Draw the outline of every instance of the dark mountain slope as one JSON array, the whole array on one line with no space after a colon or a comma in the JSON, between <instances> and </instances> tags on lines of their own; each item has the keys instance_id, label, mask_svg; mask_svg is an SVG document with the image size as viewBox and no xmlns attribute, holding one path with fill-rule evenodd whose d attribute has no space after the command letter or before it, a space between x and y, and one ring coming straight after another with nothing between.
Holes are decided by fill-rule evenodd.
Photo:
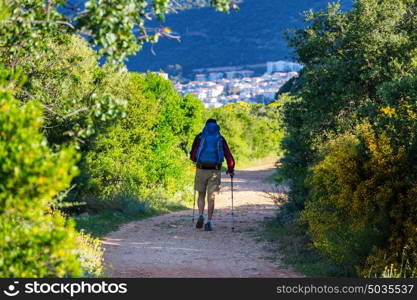
<instances>
[{"instance_id":1,"label":"dark mountain slope","mask_svg":"<svg viewBox=\"0 0 417 300\"><path fill-rule=\"evenodd\" d=\"M296 28L302 26L303 12L311 8L315 10L326 7L329 0L245 0L240 6L240 11L227 14L217 12L211 8L194 9L167 16L165 25L170 27L177 33L181 35L181 43L175 40L163 39L153 46L156 56L152 54L150 45L145 46L139 54L129 59L128 66L131 71L161 70L168 71L168 65L180 64L183 68L184 75L191 75L193 68L231 66L261 63L283 59L292 60L292 55L283 36L285 31L289 28ZM341 0L343 9L351 7L353 0ZM161 24L147 24L153 26Z\"/></svg>"}]
</instances>

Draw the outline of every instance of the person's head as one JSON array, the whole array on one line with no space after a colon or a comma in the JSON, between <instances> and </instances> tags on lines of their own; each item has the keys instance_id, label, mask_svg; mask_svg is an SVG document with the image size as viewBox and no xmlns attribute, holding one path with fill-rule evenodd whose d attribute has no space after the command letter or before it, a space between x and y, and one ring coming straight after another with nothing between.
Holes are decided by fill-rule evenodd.
<instances>
[{"instance_id":1,"label":"person's head","mask_svg":"<svg viewBox=\"0 0 417 300\"><path fill-rule=\"evenodd\" d=\"M208 119L206 122L206 124L203 131L207 132L209 134L213 134L217 132L219 132L220 128L215 119Z\"/></svg>"},{"instance_id":2,"label":"person's head","mask_svg":"<svg viewBox=\"0 0 417 300\"><path fill-rule=\"evenodd\" d=\"M214 123L217 124L217 121L214 119L211 118L206 121L206 125L210 123Z\"/></svg>"}]
</instances>

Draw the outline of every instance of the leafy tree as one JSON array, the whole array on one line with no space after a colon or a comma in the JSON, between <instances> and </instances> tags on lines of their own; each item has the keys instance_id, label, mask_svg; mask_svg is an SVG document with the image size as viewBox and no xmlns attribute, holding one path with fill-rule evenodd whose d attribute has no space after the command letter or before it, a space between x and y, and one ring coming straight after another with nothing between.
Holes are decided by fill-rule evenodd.
<instances>
[{"instance_id":1,"label":"leafy tree","mask_svg":"<svg viewBox=\"0 0 417 300\"><path fill-rule=\"evenodd\" d=\"M375 127L383 128L385 133L389 136L393 144L399 147L405 147L409 156L413 159L413 162L417 161L416 153L417 139L416 135L417 131L417 83L417 73L416 75L385 83L378 88L378 97L381 102L380 106L374 109L379 109L375 123ZM416 167L414 163L409 166L410 169Z\"/></svg>"},{"instance_id":2,"label":"leafy tree","mask_svg":"<svg viewBox=\"0 0 417 300\"><path fill-rule=\"evenodd\" d=\"M171 197L176 199L181 196L190 177L185 175L191 170L186 151L202 118L203 108L199 100L191 96L179 97L170 83L153 74L143 76L122 72L118 69L127 55L132 54L145 42L156 42L160 36L170 36L170 29L164 27L152 33L144 27L144 20L155 17L161 19L169 9L169 0L134 1L89 1L81 14L73 15L65 1L24 0L20 1L0 1L0 62L11 71L0 71L1 86L0 107L4 114L0 114L0 160L4 181L0 186L0 249L3 255L0 259L0 274L6 277L71 276L89 275L98 276L102 269L102 254L98 241L86 235L76 233L71 219L66 219L55 209L58 195L69 187L77 171L74 165L81 156L81 175L74 180L79 186L69 195L75 195L79 200L92 199L96 203L120 195L131 200ZM144 207L124 201L128 205L126 212L134 214ZM99 54L108 58L108 64L100 67L98 61L100 57L87 43L96 47ZM212 1L220 10L228 10L227 0ZM27 79L22 83L18 75L22 71ZM76 156L74 145L82 152ZM84 35L87 41L79 37L76 33ZM163 201L154 201L154 206Z\"/></svg>"},{"instance_id":3,"label":"leafy tree","mask_svg":"<svg viewBox=\"0 0 417 300\"><path fill-rule=\"evenodd\" d=\"M385 265L400 266L403 259L411 266L404 276L412 276L416 263L415 233L409 228L415 228L415 218L410 216L415 210L415 188L417 180L415 164L415 85L417 50L416 26L417 2L405 0L378 1L374 0L356 1L352 10L347 12L340 11L337 5L330 5L327 11L306 13L307 27L289 34L290 45L294 46L301 62L305 66L299 80L285 89L291 93L293 99L283 105L283 123L285 128L283 169L291 185L291 199L286 206L302 213L314 245L321 253L348 268L356 267L358 274L370 276L382 274Z\"/></svg>"},{"instance_id":4,"label":"leafy tree","mask_svg":"<svg viewBox=\"0 0 417 300\"><path fill-rule=\"evenodd\" d=\"M311 197L302 213L303 219L308 223L314 246L334 261L352 270L356 267L359 274L367 276L382 273L385 266L397 261L401 257L412 266L417 266L412 248L415 250L416 233L412 231L417 225L414 215L417 209L416 201L412 200L416 195L417 182L403 180L409 176L409 163L404 147L397 150L391 145L388 137L384 135L377 136L368 123L356 129L354 134L347 133L330 141L323 150L325 154L323 159L311 168L311 174L307 181L311 187ZM363 271L366 261L373 262Z\"/></svg>"},{"instance_id":5,"label":"leafy tree","mask_svg":"<svg viewBox=\"0 0 417 300\"><path fill-rule=\"evenodd\" d=\"M61 145L69 141L83 144L89 136L108 126L110 122L125 115L126 99L117 94L119 82L124 76L114 72L107 67L99 67L96 54L83 39L74 35L69 35L62 38L61 42L48 41L48 51L43 52L41 56L29 55L24 62L20 63L20 67L28 76L26 83L16 90L15 97L24 102L35 99L41 102L44 110L44 129L50 145Z\"/></svg>"},{"instance_id":6,"label":"leafy tree","mask_svg":"<svg viewBox=\"0 0 417 300\"><path fill-rule=\"evenodd\" d=\"M111 207L123 210L124 198L147 202L153 207L162 206L163 200L183 192L191 177L189 173L191 165L187 156L187 152L197 131L202 123L203 107L201 101L191 96L180 97L174 89L171 83L152 73L145 75L130 73L125 75L121 93L128 99L127 116L113 125L107 130L93 139L81 165L83 173L77 181L79 187L72 196L75 200L84 199L89 205L89 209L99 210Z\"/></svg>"},{"instance_id":7,"label":"leafy tree","mask_svg":"<svg viewBox=\"0 0 417 300\"><path fill-rule=\"evenodd\" d=\"M353 128L365 118L375 116L381 103L376 91L383 83L413 75L416 43L415 32L415 19L416 1L386 1L356 1L352 11L341 12L338 5L330 5L327 11L312 12L306 13L307 28L289 32L290 46L294 47L301 63L305 66L300 79L302 83L292 94L296 96L300 95L302 99L295 103L288 103L283 111L288 138L283 141L288 163L293 162L305 169L314 161L316 145L326 141L326 133L341 133ZM306 198L305 189L301 186L292 189L299 199ZM299 170L292 174L292 168L288 168L288 176L296 181L299 175ZM300 209L302 209L304 200L300 200Z\"/></svg>"},{"instance_id":8,"label":"leafy tree","mask_svg":"<svg viewBox=\"0 0 417 300\"><path fill-rule=\"evenodd\" d=\"M88 0L80 7L73 7L71 1L68 6L66 0L16 0L8 1L2 0L1 4L4 19L0 25L1 44L6 50L10 57L8 68L13 68L28 54L35 53L39 55L49 47L45 41L49 38L60 39L63 34L77 32L86 36L92 45L96 46L100 53L109 59L109 63L119 65L125 60L127 56L132 55L146 42L157 42L161 36L171 37L170 29L166 27L156 29L146 28L145 22L154 18L164 20L165 14L171 10L175 1L167 0L121 0L116 2L108 0ZM229 11L229 0L212 0L211 5L222 11Z\"/></svg>"},{"instance_id":9,"label":"leafy tree","mask_svg":"<svg viewBox=\"0 0 417 300\"><path fill-rule=\"evenodd\" d=\"M109 83L116 75L112 67L121 67L127 56L134 54L146 42L155 43L161 37L171 37L170 29L166 27L154 29L145 27L145 21L155 18L163 21L165 14L173 9L174 2L167 0L126 0L120 1L92 0L81 3L72 1L58 0L43 1L39 0L14 0L10 1L0 0L1 17L0 28L0 63L13 70L19 67L27 74L27 82L14 97L25 102L36 97L44 104L45 118L45 128L50 144L57 146L71 139L81 145L91 135L114 119L124 115L124 99L120 99L108 90ZM229 10L228 0L215 0L210 3L221 11ZM105 56L110 67L99 68L96 59ZM80 38L75 37L74 33L82 36L98 51L99 56ZM58 86L65 86L61 90Z\"/></svg>"},{"instance_id":10,"label":"leafy tree","mask_svg":"<svg viewBox=\"0 0 417 300\"><path fill-rule=\"evenodd\" d=\"M237 4L243 1L243 0L226 1L200 0L177 0L170 4L173 10L177 11L180 10L184 10L196 8L208 7L213 5L217 5L217 7L221 9L223 6L226 11L230 9L230 8L237 9L238 9Z\"/></svg>"},{"instance_id":11,"label":"leafy tree","mask_svg":"<svg viewBox=\"0 0 417 300\"><path fill-rule=\"evenodd\" d=\"M77 247L75 230L72 222L63 218L59 212L50 210L49 208L58 192L67 188L78 171L74 165L77 157L73 150L67 148L55 153L51 152L40 130L42 126L41 110L35 101L30 102L22 106L12 98L12 94L8 87L8 82L12 81L19 82L20 78L1 69L0 74L0 163L1 167L0 174L1 179L0 190L0 253L0 277L47 277L80 276L82 271L75 252Z\"/></svg>"}]
</instances>

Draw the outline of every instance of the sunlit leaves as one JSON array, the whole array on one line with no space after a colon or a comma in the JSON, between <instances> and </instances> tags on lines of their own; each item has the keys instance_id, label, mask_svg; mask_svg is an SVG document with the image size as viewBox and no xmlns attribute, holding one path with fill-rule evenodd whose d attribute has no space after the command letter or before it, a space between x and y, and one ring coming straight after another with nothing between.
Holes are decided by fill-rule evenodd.
<instances>
[{"instance_id":1,"label":"sunlit leaves","mask_svg":"<svg viewBox=\"0 0 417 300\"><path fill-rule=\"evenodd\" d=\"M50 206L58 192L69 187L71 180L77 173L77 169L74 165L77 157L73 149L66 148L54 154L49 148L41 132L42 122L42 112L40 106L34 102L30 102L22 106L5 88L10 83L1 78L0 83L0 181L0 277L46 277L81 276L80 265L74 252L77 246L74 241L76 234L73 224L67 221L57 212L51 212Z\"/></svg>"},{"instance_id":2,"label":"sunlit leaves","mask_svg":"<svg viewBox=\"0 0 417 300\"><path fill-rule=\"evenodd\" d=\"M38 55L46 49L45 39L54 37L58 40L63 33L78 32L87 38L97 49L102 56L106 57L108 63L115 66L120 67L129 55L136 53L145 42L157 42L159 36L158 29L147 27L145 22L156 18L163 21L166 13L170 12L172 0L122 0L118 1L104 0L87 0L84 8L75 16L65 10L57 10L61 6L65 7L67 1L20 0L1 1L0 45L6 47L10 66L14 67L18 61L24 54L33 55ZM214 0L210 3L220 11L228 11L231 7L237 9L236 3L230 4L230 0Z\"/></svg>"},{"instance_id":3,"label":"sunlit leaves","mask_svg":"<svg viewBox=\"0 0 417 300\"><path fill-rule=\"evenodd\" d=\"M100 54L104 56L108 59L108 63L119 66L125 61L128 56L133 54L141 49L142 45L147 42L156 43L161 35L160 29L146 27L146 21L156 18L162 22L165 18L165 14L169 12L170 4L171 0L154 0L150 1L142 0L121 0L116 2L108 0L89 0L86 4L86 8L77 19L79 27L89 35L91 35L90 41L99 49ZM229 10L230 0L216 0L211 2L218 10L225 11Z\"/></svg>"},{"instance_id":4,"label":"sunlit leaves","mask_svg":"<svg viewBox=\"0 0 417 300\"><path fill-rule=\"evenodd\" d=\"M290 33L290 45L294 46L300 60L305 66L296 84L291 90L297 97L283 105L283 116L286 135L282 142L286 154L283 160L283 169L291 184L291 200L287 206L302 210L303 220L307 222L313 246L325 256L346 268L365 276L378 276L389 263L403 267L402 260L407 259L411 270L416 268L416 252L412 250L402 253L405 246L415 250L416 221L400 211L415 212L415 199L411 200L415 193L417 173L416 102L417 46L416 25L417 1L397 0L364 0L356 1L352 10L345 12L339 10L337 5L332 5L325 11L306 13L307 27Z\"/></svg>"}]
</instances>

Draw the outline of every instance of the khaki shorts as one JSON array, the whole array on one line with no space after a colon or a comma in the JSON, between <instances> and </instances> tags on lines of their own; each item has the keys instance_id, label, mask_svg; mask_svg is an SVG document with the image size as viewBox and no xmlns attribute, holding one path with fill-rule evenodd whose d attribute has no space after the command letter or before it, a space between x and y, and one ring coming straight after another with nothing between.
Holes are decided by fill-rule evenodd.
<instances>
[{"instance_id":1,"label":"khaki shorts","mask_svg":"<svg viewBox=\"0 0 417 300\"><path fill-rule=\"evenodd\" d=\"M215 170L201 169L197 168L195 177L194 186L195 190L205 193L207 191L209 194L215 192L219 192L220 190L221 178L221 170Z\"/></svg>"}]
</instances>

